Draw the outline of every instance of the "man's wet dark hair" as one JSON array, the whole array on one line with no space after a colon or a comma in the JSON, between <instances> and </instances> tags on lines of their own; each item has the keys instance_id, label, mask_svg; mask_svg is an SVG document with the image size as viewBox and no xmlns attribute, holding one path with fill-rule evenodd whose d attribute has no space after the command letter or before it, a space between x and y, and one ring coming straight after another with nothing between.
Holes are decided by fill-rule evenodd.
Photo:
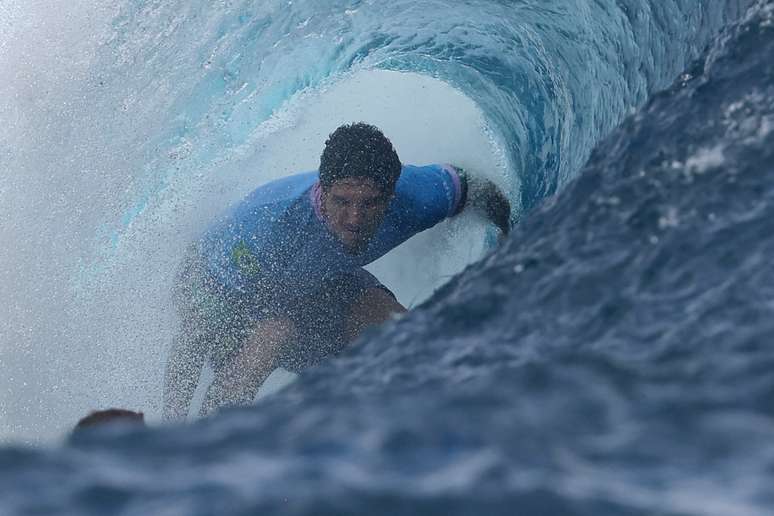
<instances>
[{"instance_id":1,"label":"man's wet dark hair","mask_svg":"<svg viewBox=\"0 0 774 516\"><path fill-rule=\"evenodd\" d=\"M327 190L333 183L340 179L353 177L363 177L371 179L376 182L379 188L388 191L392 190L401 172L401 164L397 154L388 138L375 126L361 122L341 126L328 136L322 155L319 172L321 186Z\"/></svg>"}]
</instances>

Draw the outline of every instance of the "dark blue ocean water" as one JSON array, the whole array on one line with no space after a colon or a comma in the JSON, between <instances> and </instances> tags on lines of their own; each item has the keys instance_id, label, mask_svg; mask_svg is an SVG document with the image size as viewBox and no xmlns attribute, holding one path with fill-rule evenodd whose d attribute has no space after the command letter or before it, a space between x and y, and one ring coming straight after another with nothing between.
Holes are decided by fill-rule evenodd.
<instances>
[{"instance_id":1,"label":"dark blue ocean water","mask_svg":"<svg viewBox=\"0 0 774 516\"><path fill-rule=\"evenodd\" d=\"M246 38L281 30L286 16L335 31L346 22L348 42L335 46L289 38L276 60L297 59L294 77L334 74L356 63L431 74L456 85L478 104L508 146L506 152L521 182L522 220L503 246L461 273L404 318L367 333L353 350L305 373L291 387L250 407L233 409L193 424L140 430L107 428L52 448L6 447L0 450L0 514L189 515L221 514L354 515L774 515L774 186L774 0L753 2L396 2L387 7L356 1L347 9L368 13L367 18L324 16L318 4L297 3L281 15L253 16L249 2L221 35L240 30ZM116 38L143 32L142 12L163 7L137 2L116 19ZM233 103L224 115L227 128L207 140L212 147L235 145L243 103ZM198 99L220 95L210 85L189 95L188 120L179 131L211 131L193 123ZM290 51L316 44L315 68ZM277 94L277 103L304 82ZM235 76L251 68L231 64ZM110 39L103 52L124 44Z\"/></svg>"}]
</instances>

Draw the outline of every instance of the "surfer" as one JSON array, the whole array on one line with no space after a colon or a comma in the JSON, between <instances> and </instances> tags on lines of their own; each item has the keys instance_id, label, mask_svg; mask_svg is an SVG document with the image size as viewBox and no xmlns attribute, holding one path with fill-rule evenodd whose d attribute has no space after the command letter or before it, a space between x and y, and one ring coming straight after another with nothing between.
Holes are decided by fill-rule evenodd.
<instances>
[{"instance_id":1,"label":"surfer","mask_svg":"<svg viewBox=\"0 0 774 516\"><path fill-rule=\"evenodd\" d=\"M169 419L185 418L204 363L208 360L215 373L200 410L204 416L221 406L252 402L261 384L276 367L297 371L341 350L365 329L406 311L389 289L362 268L416 234L469 207L481 211L506 235L509 229L510 203L493 182L466 174L462 169L449 165L403 166L391 143L377 127L362 122L341 126L328 136L318 171L282 178L257 188L208 229L202 238L189 248L177 277L174 298L182 323L167 362L164 384L164 418Z\"/></svg>"}]
</instances>

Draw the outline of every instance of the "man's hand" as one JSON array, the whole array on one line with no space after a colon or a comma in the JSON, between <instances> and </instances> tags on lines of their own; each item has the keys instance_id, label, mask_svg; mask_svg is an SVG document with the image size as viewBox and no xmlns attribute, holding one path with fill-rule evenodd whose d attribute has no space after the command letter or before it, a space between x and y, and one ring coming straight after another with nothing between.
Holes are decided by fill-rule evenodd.
<instances>
[{"instance_id":1,"label":"man's hand","mask_svg":"<svg viewBox=\"0 0 774 516\"><path fill-rule=\"evenodd\" d=\"M480 212L495 225L499 228L503 236L507 236L510 230L511 210L511 206L508 199L498 186L488 179L475 176L459 167L455 167L458 171L461 178L467 184L467 193L466 206Z\"/></svg>"},{"instance_id":2,"label":"man's hand","mask_svg":"<svg viewBox=\"0 0 774 516\"><path fill-rule=\"evenodd\" d=\"M508 235L510 230L510 216L511 210L510 203L500 189L493 183L486 179L468 177L468 199L472 206L481 210L490 221L499 228L503 235Z\"/></svg>"}]
</instances>

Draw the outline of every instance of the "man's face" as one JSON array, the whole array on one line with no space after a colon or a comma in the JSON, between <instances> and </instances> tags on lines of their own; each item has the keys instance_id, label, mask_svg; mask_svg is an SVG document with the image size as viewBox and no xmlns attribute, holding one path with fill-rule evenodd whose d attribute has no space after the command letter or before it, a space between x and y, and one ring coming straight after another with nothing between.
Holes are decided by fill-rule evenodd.
<instances>
[{"instance_id":1,"label":"man's face","mask_svg":"<svg viewBox=\"0 0 774 516\"><path fill-rule=\"evenodd\" d=\"M360 252L365 247L380 225L391 200L393 192L386 192L379 188L373 180L366 178L344 178L333 183L327 190L323 189L321 200L321 207L329 228L349 252L354 253Z\"/></svg>"}]
</instances>

